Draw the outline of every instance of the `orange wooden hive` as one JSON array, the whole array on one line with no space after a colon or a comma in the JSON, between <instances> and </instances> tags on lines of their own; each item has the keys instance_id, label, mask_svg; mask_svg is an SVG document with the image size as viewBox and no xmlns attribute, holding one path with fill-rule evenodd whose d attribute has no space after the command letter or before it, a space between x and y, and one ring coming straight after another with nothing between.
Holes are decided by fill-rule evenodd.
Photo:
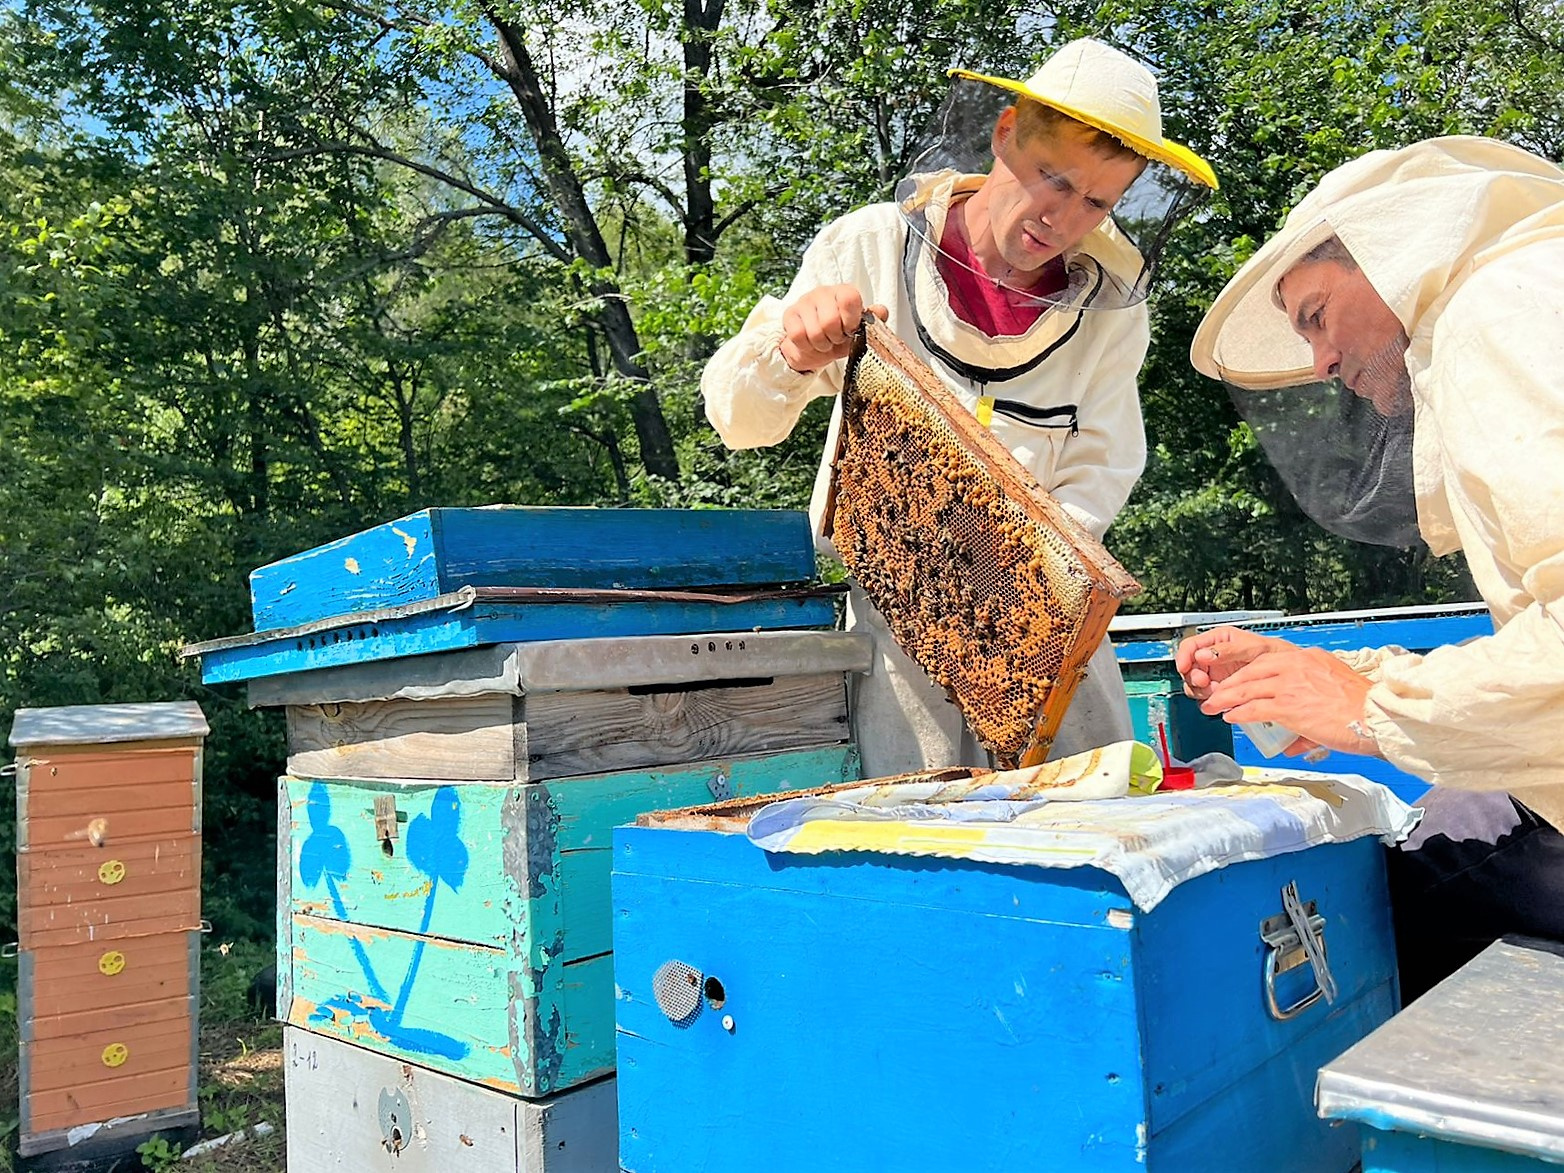
<instances>
[{"instance_id":1,"label":"orange wooden hive","mask_svg":"<svg viewBox=\"0 0 1564 1173\"><path fill-rule=\"evenodd\" d=\"M20 709L9 740L16 751L20 975L20 1152L26 1157L68 1148L99 1153L130 1150L149 1133L197 1124L196 1048L199 966L202 743L209 729L198 704L183 702Z\"/></svg>"}]
</instances>

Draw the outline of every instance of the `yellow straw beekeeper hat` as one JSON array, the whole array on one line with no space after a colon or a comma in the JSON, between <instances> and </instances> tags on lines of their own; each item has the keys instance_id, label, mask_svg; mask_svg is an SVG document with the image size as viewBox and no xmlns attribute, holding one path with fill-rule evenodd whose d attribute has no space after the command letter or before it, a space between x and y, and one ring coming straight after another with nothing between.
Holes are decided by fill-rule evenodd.
<instances>
[{"instance_id":1,"label":"yellow straw beekeeper hat","mask_svg":"<svg viewBox=\"0 0 1564 1173\"><path fill-rule=\"evenodd\" d=\"M1112 136L1140 155L1162 163L1211 189L1218 187L1217 177L1208 163L1190 149L1163 136L1157 81L1149 70L1120 51L1093 39L1083 38L1068 43L1053 54L1024 82L954 68L950 75L978 81L1016 93Z\"/></svg>"}]
</instances>

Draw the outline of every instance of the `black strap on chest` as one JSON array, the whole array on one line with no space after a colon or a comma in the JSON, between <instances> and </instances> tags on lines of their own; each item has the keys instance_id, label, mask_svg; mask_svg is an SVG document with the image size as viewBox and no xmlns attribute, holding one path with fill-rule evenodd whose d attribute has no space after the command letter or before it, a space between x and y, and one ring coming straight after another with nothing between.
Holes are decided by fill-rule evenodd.
<instances>
[{"instance_id":1,"label":"black strap on chest","mask_svg":"<svg viewBox=\"0 0 1564 1173\"><path fill-rule=\"evenodd\" d=\"M1034 357L1021 364L1004 368L987 368L965 362L934 341L918 312L914 268L911 257L914 232L909 227L904 241L903 264L904 283L907 287L909 309L919 338L926 349L956 374L978 385L1007 382L1032 371L1069 341L1079 329L1085 311L1100 292L1105 280L1105 271L1099 263L1096 282L1084 299L1075 319L1063 334ZM996 401L996 408L1001 402L1013 405L1016 401ZM1078 425L1072 425L1072 432L1078 431Z\"/></svg>"}]
</instances>

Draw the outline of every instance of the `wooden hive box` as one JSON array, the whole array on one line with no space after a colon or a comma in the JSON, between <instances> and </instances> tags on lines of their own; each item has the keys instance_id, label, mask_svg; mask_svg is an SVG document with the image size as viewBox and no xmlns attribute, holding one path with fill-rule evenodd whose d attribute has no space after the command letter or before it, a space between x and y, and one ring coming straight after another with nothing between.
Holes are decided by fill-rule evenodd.
<instances>
[{"instance_id":1,"label":"wooden hive box","mask_svg":"<svg viewBox=\"0 0 1564 1173\"><path fill-rule=\"evenodd\" d=\"M454 1173L614 1173L618 1169L615 1085L612 1077L536 1102L502 1094L332 1038L287 1026L284 1031L289 1173Z\"/></svg>"},{"instance_id":2,"label":"wooden hive box","mask_svg":"<svg viewBox=\"0 0 1564 1173\"><path fill-rule=\"evenodd\" d=\"M279 783L279 1017L294 1025L506 1092L543 1097L614 1071L612 924L608 892L612 828L645 811L857 778L859 767L846 722L848 676L869 666L869 640L860 634L804 632L574 641L509 646L251 683L251 702L289 706L290 774Z\"/></svg>"},{"instance_id":3,"label":"wooden hive box","mask_svg":"<svg viewBox=\"0 0 1564 1173\"><path fill-rule=\"evenodd\" d=\"M9 740L17 752L21 1104L20 1151L26 1157L62 1149L128 1152L148 1133L197 1123L196 1074L200 907L201 764L207 725L195 702L19 709Z\"/></svg>"},{"instance_id":4,"label":"wooden hive box","mask_svg":"<svg viewBox=\"0 0 1564 1173\"><path fill-rule=\"evenodd\" d=\"M1357 1137L1316 1119L1311 1097L1316 1069L1393 1014L1398 995L1382 846L1373 837L1235 864L1181 883L1148 913L1137 908L1113 874L1092 867L1044 868L867 852L768 855L742 833L756 802L653 816L617 830L613 880L622 1170L633 1173L826 1168L845 1173L898 1169L1113 1171L1142 1168L1161 1173L1349 1173L1357 1162ZM1287 882L1317 907L1339 996L1294 1010L1313 985L1310 967L1289 968L1294 947L1267 945L1261 924L1282 913ZM1281 1019L1264 1004L1268 963L1277 969L1275 997Z\"/></svg>"},{"instance_id":5,"label":"wooden hive box","mask_svg":"<svg viewBox=\"0 0 1564 1173\"><path fill-rule=\"evenodd\" d=\"M189 646L183 654L201 656L203 680L212 683L251 680L387 659L435 654L497 643L751 630L834 627L836 587L816 586L813 541L803 512L768 510L635 510L507 507L426 510L260 568L251 574L255 632Z\"/></svg>"}]
</instances>

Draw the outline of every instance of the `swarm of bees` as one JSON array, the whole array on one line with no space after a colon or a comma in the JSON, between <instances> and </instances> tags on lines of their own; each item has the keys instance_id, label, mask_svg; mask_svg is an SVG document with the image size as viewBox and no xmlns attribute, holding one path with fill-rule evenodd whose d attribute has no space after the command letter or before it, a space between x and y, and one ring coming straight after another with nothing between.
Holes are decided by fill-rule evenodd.
<instances>
[{"instance_id":1,"label":"swarm of bees","mask_svg":"<svg viewBox=\"0 0 1564 1173\"><path fill-rule=\"evenodd\" d=\"M1078 525L888 329L867 322L848 369L828 531L838 552L901 645L960 708L974 732L1004 767L1039 763L1120 599L1140 587L1090 534Z\"/></svg>"}]
</instances>

